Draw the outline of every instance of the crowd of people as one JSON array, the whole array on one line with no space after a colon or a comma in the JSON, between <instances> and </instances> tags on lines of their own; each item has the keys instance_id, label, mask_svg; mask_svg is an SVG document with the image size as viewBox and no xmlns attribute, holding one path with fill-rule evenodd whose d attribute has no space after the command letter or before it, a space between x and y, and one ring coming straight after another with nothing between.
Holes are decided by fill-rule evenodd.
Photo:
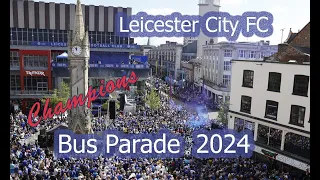
<instances>
[{"instance_id":1,"label":"crowd of people","mask_svg":"<svg viewBox=\"0 0 320 180\"><path fill-rule=\"evenodd\" d=\"M105 123L107 120L102 117L96 118L92 121L92 127L94 131L102 131L108 129L115 129L128 133L153 133L162 128L168 129L172 132L183 136L187 143L184 157L173 159L159 159L151 158L147 159L139 158L125 158L115 157L107 158L102 156L92 159L75 159L71 157L62 159L54 159L52 151L48 148L40 148L38 142L31 144L23 144L20 140L38 132L40 127L44 127L48 130L57 125L63 123L67 123L67 117L56 117L46 121L37 127L33 128L28 125L26 116L20 113L11 115L11 129L10 138L11 142L10 167L10 179L60 179L65 180L70 179L103 180L190 180L216 180L221 179L226 180L269 179L294 180L288 172L272 169L268 163L258 162L252 159L244 158L240 157L231 159L196 159L191 156L192 145L191 134L194 130L201 128L212 129L212 123L217 124L217 126L223 128L217 121L204 120L205 123L197 126L191 123L196 119L204 119L196 114L189 112L180 106L176 106L167 96L160 94L161 98L161 107L157 110L152 110L146 107L142 110L131 113L126 113L117 115L116 119Z\"/></svg>"},{"instance_id":2,"label":"crowd of people","mask_svg":"<svg viewBox=\"0 0 320 180\"><path fill-rule=\"evenodd\" d=\"M217 102L216 103L212 97L209 97L199 90L199 87L195 87L194 85L190 84L187 86L175 86L172 95L183 102L191 104L200 105L207 105L205 106L211 109L219 109L219 105ZM170 93L170 83L166 82L162 82L163 81L159 80L165 87L165 88L168 94Z\"/></svg>"}]
</instances>

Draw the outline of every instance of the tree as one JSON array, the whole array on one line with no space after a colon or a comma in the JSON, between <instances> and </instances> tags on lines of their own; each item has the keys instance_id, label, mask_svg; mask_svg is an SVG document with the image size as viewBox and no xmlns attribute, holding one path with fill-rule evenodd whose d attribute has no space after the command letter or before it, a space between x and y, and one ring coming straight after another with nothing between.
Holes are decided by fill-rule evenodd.
<instances>
[{"instance_id":1,"label":"tree","mask_svg":"<svg viewBox=\"0 0 320 180\"><path fill-rule=\"evenodd\" d=\"M103 104L102 105L102 109L107 110L108 110L108 101L107 101Z\"/></svg>"},{"instance_id":2,"label":"tree","mask_svg":"<svg viewBox=\"0 0 320 180\"><path fill-rule=\"evenodd\" d=\"M120 108L120 102L118 101L116 101L115 105L117 110L118 109Z\"/></svg>"},{"instance_id":3,"label":"tree","mask_svg":"<svg viewBox=\"0 0 320 180\"><path fill-rule=\"evenodd\" d=\"M225 125L227 125L228 121L228 118L229 104L230 106L229 101L224 101L226 102L222 102L220 105L220 109L218 113L218 120L224 124Z\"/></svg>"},{"instance_id":4,"label":"tree","mask_svg":"<svg viewBox=\"0 0 320 180\"><path fill-rule=\"evenodd\" d=\"M62 102L64 106L65 106L67 102L70 97L70 90L69 85L62 81L60 88L52 90L52 95L44 98L41 100L43 104L49 97L50 101L49 106L51 107L55 107L56 104L60 102Z\"/></svg>"},{"instance_id":5,"label":"tree","mask_svg":"<svg viewBox=\"0 0 320 180\"><path fill-rule=\"evenodd\" d=\"M159 95L158 95L154 89L152 89L150 93L151 94L148 94L146 98L146 102L150 107L152 110L156 110L159 109L161 104Z\"/></svg>"}]
</instances>

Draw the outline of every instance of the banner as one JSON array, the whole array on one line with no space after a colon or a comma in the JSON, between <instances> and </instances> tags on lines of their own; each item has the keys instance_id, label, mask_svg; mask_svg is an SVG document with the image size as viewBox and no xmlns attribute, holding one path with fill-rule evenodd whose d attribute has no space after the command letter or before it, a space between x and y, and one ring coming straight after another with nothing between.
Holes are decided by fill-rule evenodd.
<instances>
[{"instance_id":1,"label":"banner","mask_svg":"<svg viewBox=\"0 0 320 180\"><path fill-rule=\"evenodd\" d=\"M95 44L90 44L90 47L93 48L111 48L128 49L140 49L140 47L139 45L129 44L105 44L97 43ZM67 47L67 43L63 42L44 42L34 41L36 42L31 42L30 46L43 46L60 47Z\"/></svg>"},{"instance_id":2,"label":"banner","mask_svg":"<svg viewBox=\"0 0 320 180\"><path fill-rule=\"evenodd\" d=\"M48 76L48 73L46 71L32 70L31 71L27 70L25 71L24 72L24 76Z\"/></svg>"},{"instance_id":3,"label":"banner","mask_svg":"<svg viewBox=\"0 0 320 180\"><path fill-rule=\"evenodd\" d=\"M89 64L90 68L120 68L137 69L149 69L149 65L147 64L120 64L122 65L118 64ZM64 68L68 67L68 64L66 63L62 63L52 62L52 68L60 67L64 67Z\"/></svg>"}]
</instances>

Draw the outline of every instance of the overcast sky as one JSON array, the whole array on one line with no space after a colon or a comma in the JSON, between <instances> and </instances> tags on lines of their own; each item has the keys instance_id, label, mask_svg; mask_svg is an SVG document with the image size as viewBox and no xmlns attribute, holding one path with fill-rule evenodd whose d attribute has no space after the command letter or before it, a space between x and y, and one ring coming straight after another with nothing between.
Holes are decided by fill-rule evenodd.
<instances>
[{"instance_id":1,"label":"overcast sky","mask_svg":"<svg viewBox=\"0 0 320 180\"><path fill-rule=\"evenodd\" d=\"M240 35L237 41L250 41L269 40L271 44L279 44L281 40L281 29L286 28L283 33L283 40L285 40L288 35L289 30L291 27L293 32L296 32L304 27L310 20L310 0L220 0L220 11L229 13L232 15L240 15L247 11L266 11L272 13L274 18L274 24L273 22L274 32L272 36L265 38L260 38L255 36L247 38ZM132 7L132 14L135 14L141 11L156 15L167 15L173 12L179 12L186 15L198 15L198 0L81 0L82 4L93 5L113 6L128 7ZM182 43L182 38L151 38L151 45L158 45L168 40L175 41ZM45 2L68 3L76 3L76 0L41 0ZM135 38L135 42L142 45L147 43L147 38ZM219 38L219 41L226 41L226 38Z\"/></svg>"}]
</instances>

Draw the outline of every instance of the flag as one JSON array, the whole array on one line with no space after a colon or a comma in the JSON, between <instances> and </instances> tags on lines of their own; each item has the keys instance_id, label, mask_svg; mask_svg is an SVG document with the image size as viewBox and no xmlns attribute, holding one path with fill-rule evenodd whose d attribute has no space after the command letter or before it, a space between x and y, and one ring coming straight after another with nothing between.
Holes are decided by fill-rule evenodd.
<instances>
[{"instance_id":1,"label":"flag","mask_svg":"<svg viewBox=\"0 0 320 180\"><path fill-rule=\"evenodd\" d=\"M158 60L156 60L156 74L157 76L157 72Z\"/></svg>"}]
</instances>

